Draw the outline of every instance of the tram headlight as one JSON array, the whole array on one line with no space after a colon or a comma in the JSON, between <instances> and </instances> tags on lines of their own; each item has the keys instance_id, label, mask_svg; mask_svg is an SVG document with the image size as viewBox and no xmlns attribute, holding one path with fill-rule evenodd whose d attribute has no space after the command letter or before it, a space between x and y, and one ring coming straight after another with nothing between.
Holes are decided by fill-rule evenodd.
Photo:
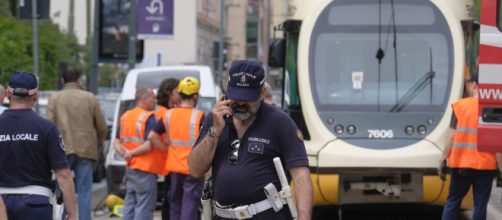
<instances>
[{"instance_id":1,"label":"tram headlight","mask_svg":"<svg viewBox=\"0 0 502 220\"><path fill-rule=\"evenodd\" d=\"M417 128L417 132L422 135L426 134L427 130L426 126L422 125L419 125Z\"/></svg>"},{"instance_id":2,"label":"tram headlight","mask_svg":"<svg viewBox=\"0 0 502 220\"><path fill-rule=\"evenodd\" d=\"M410 136L414 134L414 127L412 126L406 126L405 128L405 132L407 135L411 135Z\"/></svg>"},{"instance_id":3,"label":"tram headlight","mask_svg":"<svg viewBox=\"0 0 502 220\"><path fill-rule=\"evenodd\" d=\"M352 135L356 133L356 127L354 125L350 125L348 126L347 127L347 132Z\"/></svg>"},{"instance_id":4,"label":"tram headlight","mask_svg":"<svg viewBox=\"0 0 502 220\"><path fill-rule=\"evenodd\" d=\"M339 124L335 126L334 129L335 133L339 134L343 134L344 128L342 127L344 126Z\"/></svg>"},{"instance_id":5,"label":"tram headlight","mask_svg":"<svg viewBox=\"0 0 502 220\"><path fill-rule=\"evenodd\" d=\"M428 118L427 120L427 124L432 125L436 122L435 121L433 118Z\"/></svg>"}]
</instances>

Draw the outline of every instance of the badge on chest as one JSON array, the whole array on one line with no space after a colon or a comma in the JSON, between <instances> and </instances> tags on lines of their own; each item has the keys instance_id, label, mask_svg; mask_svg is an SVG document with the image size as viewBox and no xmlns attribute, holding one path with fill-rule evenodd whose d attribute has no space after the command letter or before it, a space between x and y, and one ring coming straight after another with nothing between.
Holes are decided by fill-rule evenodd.
<instances>
[{"instance_id":1,"label":"badge on chest","mask_svg":"<svg viewBox=\"0 0 502 220\"><path fill-rule=\"evenodd\" d=\"M251 153L259 154L263 154L265 145L264 143L256 142L249 142L248 148L248 152Z\"/></svg>"}]
</instances>

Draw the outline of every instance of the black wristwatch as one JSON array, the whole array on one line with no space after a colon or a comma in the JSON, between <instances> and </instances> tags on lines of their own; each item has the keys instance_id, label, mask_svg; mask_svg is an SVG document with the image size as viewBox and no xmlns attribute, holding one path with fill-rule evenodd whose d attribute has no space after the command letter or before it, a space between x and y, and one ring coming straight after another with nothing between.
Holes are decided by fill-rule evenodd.
<instances>
[{"instance_id":1,"label":"black wristwatch","mask_svg":"<svg viewBox=\"0 0 502 220\"><path fill-rule=\"evenodd\" d=\"M215 128L214 127L210 127L208 131L208 135L211 137L212 137L216 138L220 136L218 135Z\"/></svg>"}]
</instances>

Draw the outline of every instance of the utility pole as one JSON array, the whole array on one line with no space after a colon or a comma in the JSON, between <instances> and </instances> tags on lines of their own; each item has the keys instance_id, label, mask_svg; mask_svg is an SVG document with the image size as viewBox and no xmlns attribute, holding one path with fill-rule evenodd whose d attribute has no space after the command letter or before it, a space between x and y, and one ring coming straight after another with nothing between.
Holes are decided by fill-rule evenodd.
<instances>
[{"instance_id":1,"label":"utility pole","mask_svg":"<svg viewBox=\"0 0 502 220\"><path fill-rule=\"evenodd\" d=\"M128 58L129 70L132 70L135 66L136 60L136 56L137 28L137 0L130 0L129 23L129 32L128 34L129 38L128 53Z\"/></svg>"},{"instance_id":2,"label":"utility pole","mask_svg":"<svg viewBox=\"0 0 502 220\"><path fill-rule=\"evenodd\" d=\"M33 26L33 57L34 67L33 71L34 75L40 77L38 76L39 72L38 53L38 25L37 0L32 0L32 6Z\"/></svg>"},{"instance_id":3,"label":"utility pole","mask_svg":"<svg viewBox=\"0 0 502 220\"><path fill-rule=\"evenodd\" d=\"M218 84L222 82L223 76L223 54L225 39L224 37L226 28L225 27L225 12L226 14L225 5L225 0L220 0L220 22L219 43L218 64L218 69L216 77L215 76L217 85Z\"/></svg>"},{"instance_id":4,"label":"utility pole","mask_svg":"<svg viewBox=\"0 0 502 220\"><path fill-rule=\"evenodd\" d=\"M99 60L98 59L99 53L98 49L99 39L98 34L100 33L99 28L99 23L100 1L102 0L95 0L94 3L94 21L92 35L93 33L92 42L91 59L90 78L89 82L90 80L89 88L92 93L97 94L97 84L98 64ZM90 7L90 4L87 5Z\"/></svg>"},{"instance_id":5,"label":"utility pole","mask_svg":"<svg viewBox=\"0 0 502 220\"><path fill-rule=\"evenodd\" d=\"M74 0L70 0L69 5L69 9L68 26L68 33L70 34L74 34Z\"/></svg>"}]
</instances>

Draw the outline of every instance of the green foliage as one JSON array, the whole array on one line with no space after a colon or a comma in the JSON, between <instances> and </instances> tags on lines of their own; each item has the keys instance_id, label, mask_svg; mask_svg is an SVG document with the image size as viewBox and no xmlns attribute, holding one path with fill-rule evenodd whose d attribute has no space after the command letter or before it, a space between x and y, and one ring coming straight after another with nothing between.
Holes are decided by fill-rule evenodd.
<instances>
[{"instance_id":1,"label":"green foliage","mask_svg":"<svg viewBox=\"0 0 502 220\"><path fill-rule=\"evenodd\" d=\"M38 26L39 30L39 70L40 88L44 90L47 89L54 89L58 76L58 62L66 62L77 66L82 65L82 61L78 55L85 51L77 42L76 38L72 35L65 35L60 32L57 26L49 21L40 21ZM22 70L23 71L33 72L33 51L32 20L22 21L9 16L4 16L0 18L0 83L5 85L13 72Z\"/></svg>"}]
</instances>

